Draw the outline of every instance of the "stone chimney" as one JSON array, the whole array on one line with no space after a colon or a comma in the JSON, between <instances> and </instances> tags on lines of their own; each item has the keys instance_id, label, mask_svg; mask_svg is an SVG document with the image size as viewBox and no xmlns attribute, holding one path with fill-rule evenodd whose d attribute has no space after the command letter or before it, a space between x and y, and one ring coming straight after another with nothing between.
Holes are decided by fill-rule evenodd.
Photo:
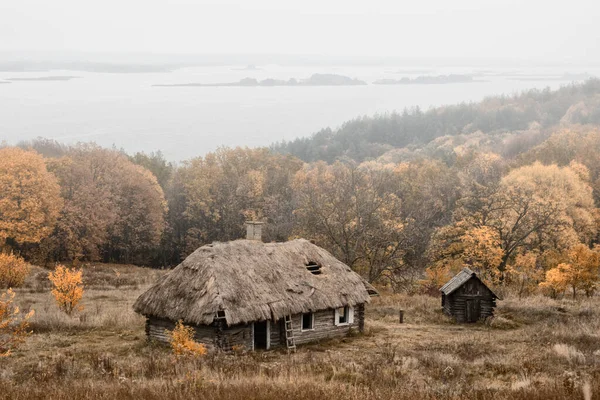
<instances>
[{"instance_id":1,"label":"stone chimney","mask_svg":"<svg viewBox=\"0 0 600 400\"><path fill-rule=\"evenodd\" d=\"M247 234L246 239L251 240L263 241L262 240L262 227L264 224L264 222L252 221L246 221L245 226L246 224L246 228Z\"/></svg>"}]
</instances>

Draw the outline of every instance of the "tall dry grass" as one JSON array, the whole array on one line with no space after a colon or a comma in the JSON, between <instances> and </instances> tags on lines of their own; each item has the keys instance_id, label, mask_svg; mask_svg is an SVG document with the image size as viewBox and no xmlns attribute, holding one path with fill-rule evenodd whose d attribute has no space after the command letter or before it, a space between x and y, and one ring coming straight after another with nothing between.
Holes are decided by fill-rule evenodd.
<instances>
[{"instance_id":1,"label":"tall dry grass","mask_svg":"<svg viewBox=\"0 0 600 400\"><path fill-rule=\"evenodd\" d=\"M10 359L0 360L0 398L21 399L114 399L177 399L192 398L215 399L405 399L551 399L596 398L600 393L600 299L594 298L580 301L547 299L543 297L520 299L510 297L499 303L496 321L458 326L440 312L439 298L384 294L367 308L367 330L365 334L298 347L298 353L289 355L282 351L222 353L212 353L196 359L175 359L168 347L147 342L144 333L144 319L131 311L132 302L148 285L157 272L137 268L129 277L129 284L114 285L109 267L98 266L88 276L88 282L94 282L84 295L85 311L70 318L59 312L50 300L49 293L27 285L18 292L22 306L36 308L36 318L32 322L35 332L25 346ZM398 309L405 311L405 324L398 324Z\"/></svg>"}]
</instances>

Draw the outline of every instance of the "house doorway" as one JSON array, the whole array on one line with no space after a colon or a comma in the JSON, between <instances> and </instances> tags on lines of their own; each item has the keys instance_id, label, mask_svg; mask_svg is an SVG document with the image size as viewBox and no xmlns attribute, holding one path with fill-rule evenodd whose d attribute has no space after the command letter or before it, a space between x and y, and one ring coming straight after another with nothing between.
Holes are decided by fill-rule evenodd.
<instances>
[{"instance_id":1,"label":"house doorway","mask_svg":"<svg viewBox=\"0 0 600 400\"><path fill-rule=\"evenodd\" d=\"M466 309L465 310L466 322L476 322L479 320L480 316L480 300L478 299L467 299L465 305Z\"/></svg>"},{"instance_id":2,"label":"house doorway","mask_svg":"<svg viewBox=\"0 0 600 400\"><path fill-rule=\"evenodd\" d=\"M270 337L269 321L262 321L253 323L253 331L254 349L263 349L267 350L270 346Z\"/></svg>"}]
</instances>

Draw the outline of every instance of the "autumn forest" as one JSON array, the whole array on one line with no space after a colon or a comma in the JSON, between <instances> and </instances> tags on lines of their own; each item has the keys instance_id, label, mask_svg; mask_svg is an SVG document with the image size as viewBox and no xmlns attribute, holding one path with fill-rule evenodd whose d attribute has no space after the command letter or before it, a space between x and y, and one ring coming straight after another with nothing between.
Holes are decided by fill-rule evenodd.
<instances>
[{"instance_id":1,"label":"autumn forest","mask_svg":"<svg viewBox=\"0 0 600 400\"><path fill-rule=\"evenodd\" d=\"M264 241L282 241L295 237L311 238L370 281L399 291L432 293L466 264L487 279L524 295L540 291L555 297L568 290L573 295L591 295L597 286L600 258L597 248L600 198L600 131L596 126L600 82L592 80L584 84L567 86L555 91L532 91L513 96L489 98L480 103L445 107L424 112L418 109L349 122L336 131L323 131L306 140L275 144L271 149L227 148L174 165L159 153L129 155L117 149L106 149L87 142L69 146L43 139L0 148L0 237L3 249L39 265L101 261L162 267L174 265L202 244L243 238L244 220L266 221Z\"/></svg>"}]
</instances>

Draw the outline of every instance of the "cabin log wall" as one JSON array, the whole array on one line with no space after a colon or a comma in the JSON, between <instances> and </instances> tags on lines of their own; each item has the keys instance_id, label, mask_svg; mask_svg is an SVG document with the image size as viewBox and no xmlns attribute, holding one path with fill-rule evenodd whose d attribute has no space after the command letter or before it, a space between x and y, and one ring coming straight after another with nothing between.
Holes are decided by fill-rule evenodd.
<instances>
[{"instance_id":1,"label":"cabin log wall","mask_svg":"<svg viewBox=\"0 0 600 400\"><path fill-rule=\"evenodd\" d=\"M452 316L460 323L468 322L466 312L467 300L479 300L479 319L485 319L493 316L496 305L496 299L494 294L477 278L472 278L455 291L449 295L444 297L443 302L443 310L447 315Z\"/></svg>"}]
</instances>

